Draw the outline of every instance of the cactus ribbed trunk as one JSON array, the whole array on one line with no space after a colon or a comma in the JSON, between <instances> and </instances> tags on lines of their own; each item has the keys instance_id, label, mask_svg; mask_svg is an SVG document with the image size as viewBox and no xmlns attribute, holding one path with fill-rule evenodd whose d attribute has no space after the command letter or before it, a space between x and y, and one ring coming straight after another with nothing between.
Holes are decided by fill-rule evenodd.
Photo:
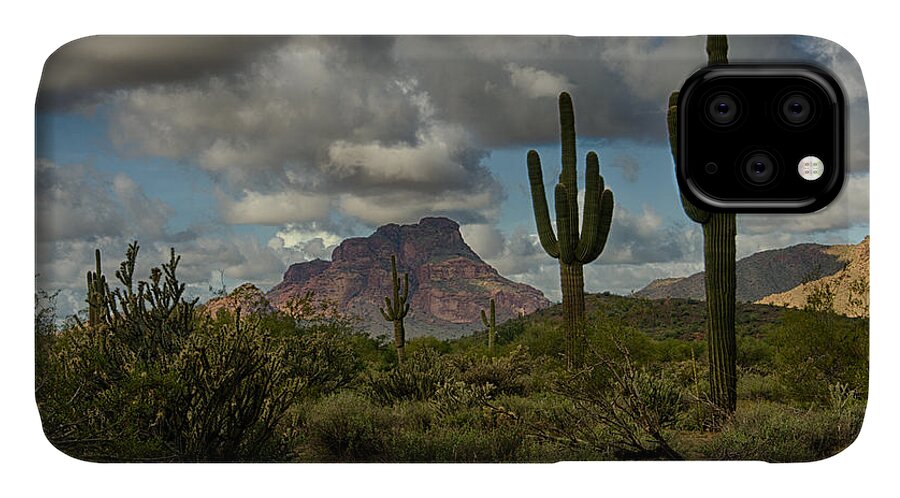
<instances>
[{"instance_id":1,"label":"cactus ribbed trunk","mask_svg":"<svg viewBox=\"0 0 900 498\"><path fill-rule=\"evenodd\" d=\"M734 213L711 213L708 221L703 225L704 239L706 298L708 311L707 328L708 355L710 366L709 376L711 401L726 414L734 413L736 406L736 355L735 322L736 280L735 264L736 248L735 244L736 222Z\"/></svg>"},{"instance_id":2,"label":"cactus ribbed trunk","mask_svg":"<svg viewBox=\"0 0 900 498\"><path fill-rule=\"evenodd\" d=\"M565 343L566 349L566 360L568 368L579 367L583 362L586 346L583 265L577 262L570 264L560 264L561 287L563 298L563 307L565 315L566 331Z\"/></svg>"},{"instance_id":3,"label":"cactus ribbed trunk","mask_svg":"<svg viewBox=\"0 0 900 498\"><path fill-rule=\"evenodd\" d=\"M732 213L719 213L707 211L693 204L682 195L681 200L686 215L693 221L702 225L704 237L705 285L707 308L707 332L710 391L710 400L719 411L714 422L718 426L736 410L736 347L735 324L736 278L736 248L735 244L736 230L736 215ZM724 35L712 35L707 37L708 65L727 64L728 40ZM677 119L679 94L675 91L669 98L668 125L671 150L674 160L678 160L678 136Z\"/></svg>"},{"instance_id":4,"label":"cactus ribbed trunk","mask_svg":"<svg viewBox=\"0 0 900 498\"><path fill-rule=\"evenodd\" d=\"M492 297L490 301L489 311L489 315L485 313L485 310L481 310L481 317L483 324L487 327L488 335L488 349L490 354L493 355L496 332L496 316L495 301Z\"/></svg>"},{"instance_id":5,"label":"cactus ribbed trunk","mask_svg":"<svg viewBox=\"0 0 900 498\"><path fill-rule=\"evenodd\" d=\"M395 346L398 358L398 363L402 363L405 356L405 332L404 325L402 320L393 320L394 330L394 338Z\"/></svg>"}]
</instances>

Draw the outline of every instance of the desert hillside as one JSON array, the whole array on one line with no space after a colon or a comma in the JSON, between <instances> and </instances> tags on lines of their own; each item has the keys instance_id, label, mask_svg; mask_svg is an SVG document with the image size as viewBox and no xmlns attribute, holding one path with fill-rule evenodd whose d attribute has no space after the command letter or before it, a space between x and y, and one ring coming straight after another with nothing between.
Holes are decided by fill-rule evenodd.
<instances>
[{"instance_id":1,"label":"desert hillside","mask_svg":"<svg viewBox=\"0 0 900 498\"><path fill-rule=\"evenodd\" d=\"M870 238L866 237L863 241L855 245L844 245L832 246L826 250L845 263L845 267L833 274L801 284L787 291L770 295L758 300L758 304L770 304L798 308L806 305L811 294L818 293L833 296L833 307L836 312L851 317L867 317L869 313L869 245Z\"/></svg>"}]
</instances>

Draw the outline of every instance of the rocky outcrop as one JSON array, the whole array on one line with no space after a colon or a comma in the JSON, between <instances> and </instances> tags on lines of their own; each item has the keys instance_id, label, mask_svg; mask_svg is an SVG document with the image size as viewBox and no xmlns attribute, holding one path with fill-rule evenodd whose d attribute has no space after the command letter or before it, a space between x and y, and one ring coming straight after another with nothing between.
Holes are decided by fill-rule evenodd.
<instances>
[{"instance_id":1,"label":"rocky outcrop","mask_svg":"<svg viewBox=\"0 0 900 498\"><path fill-rule=\"evenodd\" d=\"M480 310L489 306L490 299L495 299L498 321L533 312L551 304L540 291L527 285L510 281L485 262L464 242L457 223L447 218L428 217L416 224L404 225L390 224L379 227L371 236L346 239L333 251L331 262L316 260L292 265L284 274L284 279L267 293L268 301L277 308L286 309L293 299L302 298L311 292L315 301L328 300L341 312L360 317L363 327L376 334L388 331L389 324L382 319L378 309L391 292L390 257L396 254L399 273L409 273L410 310L407 320L407 337L427 334L439 337L454 337L480 329Z\"/></svg>"},{"instance_id":2,"label":"rocky outcrop","mask_svg":"<svg viewBox=\"0 0 900 498\"><path fill-rule=\"evenodd\" d=\"M269 302L263 292L254 285L250 283L244 283L225 296L214 298L209 301L205 304L204 311L214 318L223 311L233 314L239 307L243 316L256 313L270 313L276 310Z\"/></svg>"},{"instance_id":3,"label":"rocky outcrop","mask_svg":"<svg viewBox=\"0 0 900 498\"><path fill-rule=\"evenodd\" d=\"M828 251L845 263L845 267L835 273L797 286L785 292L773 294L760 299L757 304L769 304L794 308L803 308L809 301L809 297L815 293L821 294L831 301L831 307L837 313L852 317L869 317L869 237L855 245L844 245L832 246Z\"/></svg>"}]
</instances>

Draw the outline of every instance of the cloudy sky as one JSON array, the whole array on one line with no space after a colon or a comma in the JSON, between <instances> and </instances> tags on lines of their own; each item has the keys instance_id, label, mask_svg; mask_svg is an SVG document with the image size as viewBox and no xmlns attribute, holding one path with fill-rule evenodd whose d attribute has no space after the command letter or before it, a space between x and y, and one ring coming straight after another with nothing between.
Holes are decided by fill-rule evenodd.
<instances>
[{"instance_id":1,"label":"cloudy sky","mask_svg":"<svg viewBox=\"0 0 900 498\"><path fill-rule=\"evenodd\" d=\"M456 219L468 244L506 277L534 285L552 299L559 299L558 266L537 244L525 169L526 150L536 148L542 155L546 185L551 189L559 170L557 95L566 90L574 96L579 153L579 179L583 181L584 153L597 150L607 185L615 192L617 204L607 250L586 269L586 291L628 293L657 278L690 274L702 268L702 231L685 216L679 204L665 130L665 107L669 93L705 62L704 38L444 37L155 37L94 37L71 42L52 55L45 66L36 106L36 283L39 288L62 291L58 303L63 314L83 308L84 273L92 267L93 248L103 250L105 272L112 274L130 240L141 241L140 275L166 259L169 246L182 255L181 276L195 296L207 297L209 288L252 281L265 290L277 283L288 264L318 257L329 260L332 248L346 237L368 235L380 224L414 222L424 216L441 215ZM821 39L788 37L731 37L731 61L816 61L837 73L849 101L850 175L839 200L822 212L803 216L739 216L738 255L809 241L828 243L858 242L868 231L868 107L862 76L854 59L839 47Z\"/></svg>"}]
</instances>

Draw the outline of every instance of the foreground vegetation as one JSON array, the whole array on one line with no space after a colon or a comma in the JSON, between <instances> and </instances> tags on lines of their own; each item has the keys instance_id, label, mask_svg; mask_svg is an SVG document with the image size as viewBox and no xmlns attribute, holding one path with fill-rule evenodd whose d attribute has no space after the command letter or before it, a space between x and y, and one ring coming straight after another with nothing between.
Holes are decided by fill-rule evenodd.
<instances>
[{"instance_id":1,"label":"foreground vegetation","mask_svg":"<svg viewBox=\"0 0 900 498\"><path fill-rule=\"evenodd\" d=\"M862 422L867 393L868 321L841 317L828 311L829 296L817 295L806 310L788 310L757 305L737 307L737 410L720 428L715 422L723 416L709 399L703 303L684 300L653 301L615 296L590 296L587 300L587 348L583 368L566 369L562 313L558 307L497 325L491 354L486 332L449 342L423 337L408 341L402 365L388 338L370 338L351 320L301 300L287 313L263 315L221 314L211 319L196 303L183 298L175 255L141 283L133 278L136 244L117 273L118 291L94 286L89 322L54 323L51 296L39 293L36 302L36 395L46 435L55 446L74 457L98 461L516 462L549 462L579 459L753 459L772 461L812 461L834 455L854 440Z\"/></svg>"}]
</instances>

